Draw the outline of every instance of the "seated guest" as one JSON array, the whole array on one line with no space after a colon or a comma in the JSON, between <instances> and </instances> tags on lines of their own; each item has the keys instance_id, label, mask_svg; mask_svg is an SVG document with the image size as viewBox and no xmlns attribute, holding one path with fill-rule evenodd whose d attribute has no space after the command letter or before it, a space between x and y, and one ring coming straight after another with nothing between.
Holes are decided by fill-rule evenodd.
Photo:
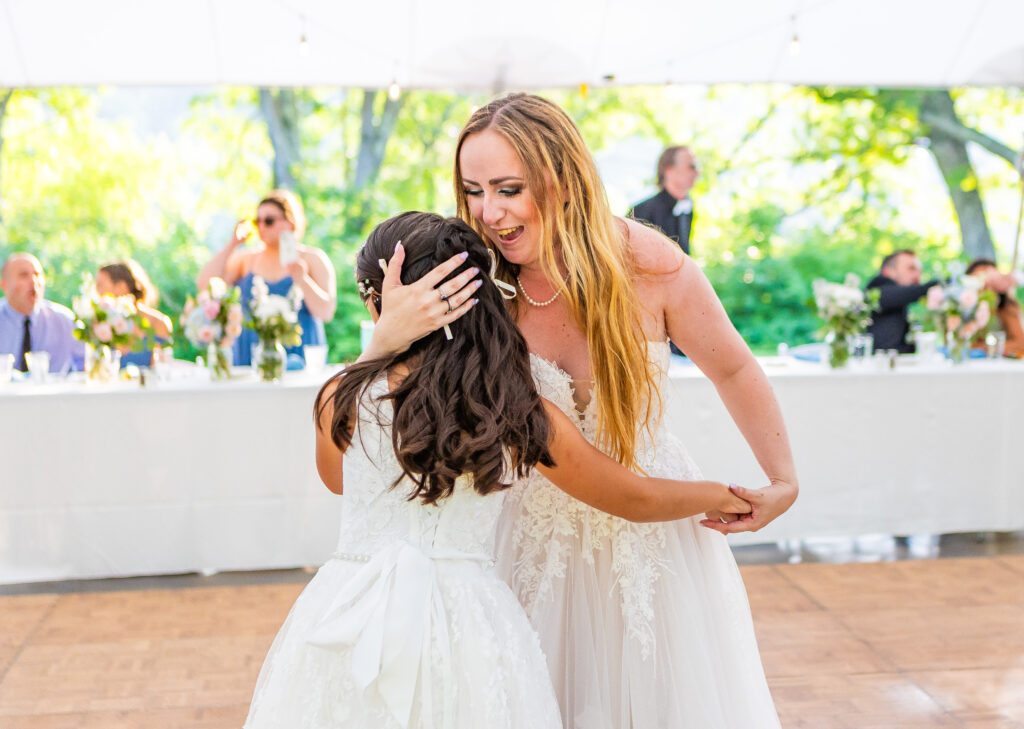
<instances>
[{"instance_id":1,"label":"seated guest","mask_svg":"<svg viewBox=\"0 0 1024 729\"><path fill-rule=\"evenodd\" d=\"M868 283L867 290L878 288L880 295L878 307L867 330L873 337L875 350L895 349L902 353L914 353L914 345L906 341L909 325L907 314L908 307L926 294L939 281L931 281L924 284L920 283L922 271L921 262L915 253L907 248L891 253L883 259L879 274Z\"/></svg>"},{"instance_id":2,"label":"seated guest","mask_svg":"<svg viewBox=\"0 0 1024 729\"><path fill-rule=\"evenodd\" d=\"M96 292L102 295L124 296L129 294L134 300L139 313L148 321L152 332L152 338L148 333L145 337L143 352L122 351L121 365L134 364L141 366L150 366L152 358L152 343L166 343L170 338L173 325L169 317L154 308L158 301L158 293L141 266L133 260L125 259L101 267L97 273L95 283Z\"/></svg>"},{"instance_id":3,"label":"seated guest","mask_svg":"<svg viewBox=\"0 0 1024 729\"><path fill-rule=\"evenodd\" d=\"M295 362L300 369L304 364L302 345L317 345L327 344L323 323L333 318L337 302L335 271L330 259L319 249L299 244L293 261L287 246L282 248L280 244L283 231L288 231L301 241L306 222L301 202L292 192L276 190L269 193L258 205L255 224L259 242L255 248L241 249L252 231L252 223L247 220L240 221L235 227L232 239L200 271L197 281L199 290L204 290L210 278L219 276L229 285L237 285L240 290L242 307L248 317L253 277L260 276L267 282L270 294L286 295L294 283L302 292L303 302L298 314L298 321L302 328L302 344L288 349L290 370ZM247 327L234 344L234 365L247 365L251 364L251 348L258 341L255 332Z\"/></svg>"},{"instance_id":4,"label":"seated guest","mask_svg":"<svg viewBox=\"0 0 1024 729\"><path fill-rule=\"evenodd\" d=\"M1015 297L1015 290L1019 284L1019 275L1000 273L994 261L987 259L977 259L968 266L966 273L985 281L984 288L997 294L998 300L996 315L1006 336L1004 355L1008 357L1020 358L1024 357L1024 316L1021 305Z\"/></svg>"},{"instance_id":5,"label":"seated guest","mask_svg":"<svg viewBox=\"0 0 1024 729\"><path fill-rule=\"evenodd\" d=\"M50 354L50 372L60 372L82 368L84 357L84 344L73 337L74 316L70 310L61 305L44 299L45 289L45 277L40 263L36 257L27 253L14 253L7 258L0 270L0 282L5 298L0 304L0 354L14 354L16 369L27 371L26 352L45 351Z\"/></svg>"}]
</instances>

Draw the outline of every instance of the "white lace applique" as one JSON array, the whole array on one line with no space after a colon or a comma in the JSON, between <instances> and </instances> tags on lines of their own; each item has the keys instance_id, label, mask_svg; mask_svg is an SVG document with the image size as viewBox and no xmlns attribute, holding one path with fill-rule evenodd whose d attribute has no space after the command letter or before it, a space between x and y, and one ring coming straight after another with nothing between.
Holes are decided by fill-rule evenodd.
<instances>
[{"instance_id":1,"label":"white lace applique","mask_svg":"<svg viewBox=\"0 0 1024 729\"><path fill-rule=\"evenodd\" d=\"M656 585L666 565L663 557L666 540L666 526L661 523L633 523L590 507L566 494L537 472L533 472L507 501L506 514L514 514L512 545L516 551L512 578L514 588L529 615L536 602L553 599L556 584L565 579L570 556L578 549L584 563L594 566L597 553L610 551L612 569L621 597L621 612L629 636L638 642L645 660L654 652L654 601ZM570 376L551 362L532 355L533 373L539 394L552 402L577 424L590 443L595 441L597 420L593 398L581 417L576 409ZM657 446L644 434L638 447L638 463L646 469L656 463ZM665 344L663 357L667 359L668 348Z\"/></svg>"}]
</instances>

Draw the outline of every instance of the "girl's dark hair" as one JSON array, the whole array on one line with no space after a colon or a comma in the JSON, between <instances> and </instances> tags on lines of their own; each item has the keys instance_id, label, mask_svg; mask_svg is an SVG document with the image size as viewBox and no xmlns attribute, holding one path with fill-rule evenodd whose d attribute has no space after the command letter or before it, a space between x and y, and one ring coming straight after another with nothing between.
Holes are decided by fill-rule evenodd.
<instances>
[{"instance_id":1,"label":"girl's dark hair","mask_svg":"<svg viewBox=\"0 0 1024 729\"><path fill-rule=\"evenodd\" d=\"M549 422L531 377L528 347L486 272L490 270L489 251L479 235L460 219L409 211L385 221L373 231L357 256L355 271L364 300L370 295L380 312L383 275L378 259L389 260L399 240L406 251L401 276L403 284L413 283L441 263L461 252L469 253L465 261L446 281L472 266L482 269L483 284L475 294L480 301L450 327L454 339L449 341L440 329L413 343L405 352L351 364L326 382L316 398L315 411L317 425L329 398L334 408L330 434L334 443L344 450L351 443L359 411L357 407L368 387L395 366L403 363L409 372L398 386L380 399L393 402L392 440L403 474L417 486L409 496L433 504L452 493L456 479L463 473L472 474L474 489L482 495L512 485L505 480L512 476L521 477L536 464L554 465L548 449ZM331 383L337 383L333 395L326 395Z\"/></svg>"}]
</instances>

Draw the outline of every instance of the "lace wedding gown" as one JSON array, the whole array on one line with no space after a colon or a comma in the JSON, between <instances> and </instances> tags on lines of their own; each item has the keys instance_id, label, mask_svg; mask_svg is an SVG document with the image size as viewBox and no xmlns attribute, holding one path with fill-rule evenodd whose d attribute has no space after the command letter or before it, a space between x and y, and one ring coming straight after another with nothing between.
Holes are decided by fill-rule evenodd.
<instances>
[{"instance_id":1,"label":"lace wedding gown","mask_svg":"<svg viewBox=\"0 0 1024 729\"><path fill-rule=\"evenodd\" d=\"M514 595L493 569L496 526L507 490L482 496L473 490L468 476L458 479L454 493L434 507L406 499L412 485L407 481L389 488L401 471L393 450L390 429L379 427L369 409L378 407L364 401L361 410L362 423L344 457L344 501L338 550L301 593L269 651L259 677L245 727L249 729L388 729L412 727L432 729L558 729L561 725L548 671L537 637ZM371 388L371 395L383 394L388 384L383 378ZM380 404L382 414L390 415L390 403Z\"/></svg>"},{"instance_id":2,"label":"lace wedding gown","mask_svg":"<svg viewBox=\"0 0 1024 729\"><path fill-rule=\"evenodd\" d=\"M700 516L668 523L635 524L600 512L568 496L534 471L525 482L509 490L498 532L499 571L512 587L537 630L548 661L566 729L775 729L780 726L761 666L745 590L725 536L699 525ZM638 444L638 462L648 475L676 479L700 479L699 471L679 441L662 425ZM592 443L595 437L597 416L593 399L582 416L577 413L570 376L548 361L531 354L534 377L539 393L569 415ZM652 342L649 351L667 373L669 344Z\"/></svg>"}]
</instances>

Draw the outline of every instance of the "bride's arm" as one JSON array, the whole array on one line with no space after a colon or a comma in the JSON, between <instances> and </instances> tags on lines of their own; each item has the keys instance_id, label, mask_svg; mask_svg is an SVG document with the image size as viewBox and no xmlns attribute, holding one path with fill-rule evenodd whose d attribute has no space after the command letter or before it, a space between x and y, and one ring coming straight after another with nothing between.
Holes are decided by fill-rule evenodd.
<instances>
[{"instance_id":1,"label":"bride's arm","mask_svg":"<svg viewBox=\"0 0 1024 729\"><path fill-rule=\"evenodd\" d=\"M727 524L708 520L705 525L725 533L758 530L786 511L797 498L798 484L787 431L775 395L762 369L731 322L715 292L697 264L674 245L650 229L630 226L631 240L646 249L647 260L653 261L656 269L654 277L661 295L665 322L670 338L709 377L771 484L759 490L737 490L738 494L751 502L753 509L750 514Z\"/></svg>"},{"instance_id":2,"label":"bride's arm","mask_svg":"<svg viewBox=\"0 0 1024 729\"><path fill-rule=\"evenodd\" d=\"M592 446L561 411L551 403L543 400L550 422L549 450L555 462L555 467L538 465L537 469L558 487L578 500L604 512L636 522L665 521L688 517L714 510L732 513L746 513L750 508L749 504L733 494L726 485L710 481L681 481L641 476L630 471Z\"/></svg>"}]
</instances>

